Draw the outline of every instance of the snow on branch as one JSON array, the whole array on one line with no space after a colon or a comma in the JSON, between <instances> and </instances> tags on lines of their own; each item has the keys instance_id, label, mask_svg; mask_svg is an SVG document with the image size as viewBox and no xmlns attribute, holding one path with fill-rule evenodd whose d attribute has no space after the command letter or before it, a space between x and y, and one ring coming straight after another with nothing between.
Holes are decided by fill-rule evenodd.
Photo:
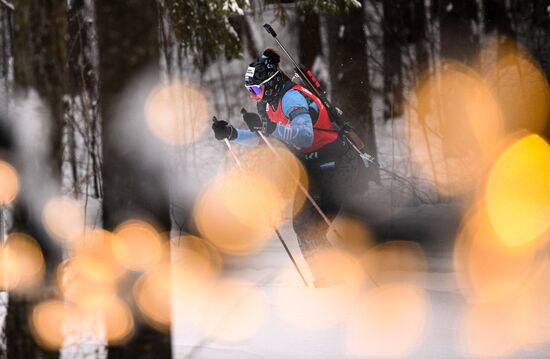
<instances>
[{"instance_id":1,"label":"snow on branch","mask_svg":"<svg viewBox=\"0 0 550 359\"><path fill-rule=\"evenodd\" d=\"M1 3L13 11L14 9L15 11L14 5L9 2L6 0L0 0Z\"/></svg>"}]
</instances>

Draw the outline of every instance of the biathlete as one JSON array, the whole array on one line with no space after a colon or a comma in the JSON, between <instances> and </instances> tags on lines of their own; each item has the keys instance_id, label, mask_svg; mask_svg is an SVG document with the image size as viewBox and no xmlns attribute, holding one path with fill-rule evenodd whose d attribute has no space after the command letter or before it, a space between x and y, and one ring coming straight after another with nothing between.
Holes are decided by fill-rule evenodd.
<instances>
[{"instance_id":1,"label":"biathlete","mask_svg":"<svg viewBox=\"0 0 550 359\"><path fill-rule=\"evenodd\" d=\"M359 155L333 126L327 110L319 98L305 88L295 83L279 68L280 57L273 49L266 49L259 58L248 66L244 79L245 86L250 96L257 104L258 114L249 112L243 114L243 119L250 130L237 129L225 121L216 121L212 126L216 139L221 140L228 139L244 145L257 145L260 141L257 132L261 131L264 135L274 137L284 142L301 160L309 177L310 193L323 212L332 220L338 214L347 198L359 188L359 175L361 167L366 166ZM332 246L326 237L328 226L311 203L307 201L293 219L293 225L303 255L310 269L316 286L329 285L322 271L314 262L315 251Z\"/></svg>"}]
</instances>

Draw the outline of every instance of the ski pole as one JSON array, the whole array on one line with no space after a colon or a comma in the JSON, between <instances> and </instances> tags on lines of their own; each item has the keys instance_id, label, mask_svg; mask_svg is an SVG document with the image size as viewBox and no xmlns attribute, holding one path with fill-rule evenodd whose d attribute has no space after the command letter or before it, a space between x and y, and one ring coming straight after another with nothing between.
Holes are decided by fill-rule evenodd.
<instances>
[{"instance_id":1,"label":"ski pole","mask_svg":"<svg viewBox=\"0 0 550 359\"><path fill-rule=\"evenodd\" d=\"M277 159L285 168L292 176L300 190L301 190L322 218L329 227L331 226L331 222L316 202L314 198L310 195L308 190L303 186L299 178L294 175L291 170L286 164L284 160L278 154L262 132L257 130L256 132L271 151L275 155ZM240 113L244 115L247 113L246 109L242 108ZM340 237L341 237L335 229L332 230Z\"/></svg>"},{"instance_id":2,"label":"ski pole","mask_svg":"<svg viewBox=\"0 0 550 359\"><path fill-rule=\"evenodd\" d=\"M273 228L279 240L283 246L286 252L303 282L306 287L310 287L309 286L305 278L293 256L289 249L280 232L274 224ZM245 177L248 181L248 176L245 171L237 155L233 149L228 139L225 137L224 141L229 152L233 158L237 165L240 171ZM218 122L217 118L214 115L213 120L214 122Z\"/></svg>"},{"instance_id":3,"label":"ski pole","mask_svg":"<svg viewBox=\"0 0 550 359\"><path fill-rule=\"evenodd\" d=\"M307 198L317 211L332 231L338 236L340 240L344 240L341 235L335 228L331 228L331 223L330 221L304 186L303 186L298 178L294 176L300 190L304 193ZM283 164L290 173L292 173L284 161L275 150L271 144L262 132L258 131L257 133L262 139L268 147L274 154L277 158L279 162ZM378 283L372 276L369 272L365 271L366 274L375 286L379 287Z\"/></svg>"},{"instance_id":4,"label":"ski pole","mask_svg":"<svg viewBox=\"0 0 550 359\"><path fill-rule=\"evenodd\" d=\"M313 90L318 97L325 97L318 91L317 86L315 86L309 78L309 77L305 75L300 67L293 58L280 41L278 40L277 35L271 25L266 23L263 26L266 30L274 39L282 50L290 60L293 64L296 70L299 74L302 79L307 82L308 86Z\"/></svg>"},{"instance_id":5,"label":"ski pole","mask_svg":"<svg viewBox=\"0 0 550 359\"><path fill-rule=\"evenodd\" d=\"M336 116L330 116L335 120L337 120L341 114L340 110L332 105L321 91L319 82L313 77L313 79L306 75L298 64L284 46L279 40L275 31L270 24L264 24L263 26L268 33L270 34L287 57L291 61L302 80L306 82L308 87L312 90L317 97L319 97L329 112L335 112ZM374 156L362 151L361 149L357 147L356 143L348 137L351 134L343 135L346 140L359 155L365 160L377 166L378 169L389 174L389 175L407 185L411 185L410 181L403 177L381 166ZM346 126L337 121L337 125L341 127ZM362 141L356 136L355 141ZM307 74L312 74L309 70Z\"/></svg>"},{"instance_id":6,"label":"ski pole","mask_svg":"<svg viewBox=\"0 0 550 359\"><path fill-rule=\"evenodd\" d=\"M266 30L274 39L278 45L292 63L298 76L305 82L307 87L319 98L328 111L330 116L338 130L342 130L345 128L352 128L346 123L342 123L340 119L342 112L340 109L332 105L320 87L321 85L308 69L308 77L292 56L286 49L282 43L278 40L277 35L273 28L268 23L263 26Z\"/></svg>"},{"instance_id":7,"label":"ski pole","mask_svg":"<svg viewBox=\"0 0 550 359\"><path fill-rule=\"evenodd\" d=\"M399 175L394 172L382 167L378 160L373 156L369 154L361 152L352 141L347 138L346 139L347 141L357 153L359 153L360 157L365 160L377 166L378 169L382 171L387 173L396 179L407 185L408 185L412 186L411 182L405 178Z\"/></svg>"},{"instance_id":8,"label":"ski pole","mask_svg":"<svg viewBox=\"0 0 550 359\"><path fill-rule=\"evenodd\" d=\"M4 205L0 203L0 241L0 245L2 249L2 266L1 270L6 273L7 270L6 265L7 267L6 261L7 263L6 256L6 244L7 238L6 233L6 229L4 217ZM3 287L2 290L7 292L8 290L7 276L5 275L2 284Z\"/></svg>"},{"instance_id":9,"label":"ski pole","mask_svg":"<svg viewBox=\"0 0 550 359\"><path fill-rule=\"evenodd\" d=\"M234 151L228 139L226 138L225 137L224 141L227 147L229 152L233 158L240 170L242 174L246 176L247 178L246 174L238 157Z\"/></svg>"},{"instance_id":10,"label":"ski pole","mask_svg":"<svg viewBox=\"0 0 550 359\"><path fill-rule=\"evenodd\" d=\"M310 195L308 190L303 186L299 178L293 175L294 179L296 182L299 188L304 194L328 226L330 227L331 223L329 219L316 202L314 198ZM284 165L287 170L292 174L291 170L288 167L284 161L275 150L271 144L267 139L264 134L260 131L256 132L272 152L277 157L278 161ZM337 235L341 238L339 234L333 229Z\"/></svg>"}]
</instances>

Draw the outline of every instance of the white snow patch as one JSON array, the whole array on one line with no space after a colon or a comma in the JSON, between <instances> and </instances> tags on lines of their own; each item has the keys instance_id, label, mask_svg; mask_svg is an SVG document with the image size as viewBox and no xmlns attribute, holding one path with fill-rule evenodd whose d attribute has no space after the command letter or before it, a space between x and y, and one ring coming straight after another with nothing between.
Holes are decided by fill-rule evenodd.
<instances>
[{"instance_id":1,"label":"white snow patch","mask_svg":"<svg viewBox=\"0 0 550 359\"><path fill-rule=\"evenodd\" d=\"M223 9L224 11L228 11L239 14L240 15L244 15L244 11L242 7L240 7L236 0L228 0L223 3ZM245 7L249 7L250 6L249 1L246 1L245 6Z\"/></svg>"},{"instance_id":2,"label":"white snow patch","mask_svg":"<svg viewBox=\"0 0 550 359\"><path fill-rule=\"evenodd\" d=\"M339 28L338 38L339 36L339 38L343 38L344 37L345 29L345 25L341 25Z\"/></svg>"}]
</instances>

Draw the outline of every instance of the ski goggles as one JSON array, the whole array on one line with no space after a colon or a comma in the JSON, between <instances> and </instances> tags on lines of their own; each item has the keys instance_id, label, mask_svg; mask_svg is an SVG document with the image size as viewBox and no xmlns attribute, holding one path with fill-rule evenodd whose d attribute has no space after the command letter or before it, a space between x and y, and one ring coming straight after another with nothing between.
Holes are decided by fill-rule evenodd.
<instances>
[{"instance_id":1,"label":"ski goggles","mask_svg":"<svg viewBox=\"0 0 550 359\"><path fill-rule=\"evenodd\" d=\"M248 90L248 91L254 95L258 95L262 93L262 88L260 87L275 77L279 72L280 71L276 71L274 74L267 79L261 82L260 84L248 85L245 84L245 86Z\"/></svg>"}]
</instances>

